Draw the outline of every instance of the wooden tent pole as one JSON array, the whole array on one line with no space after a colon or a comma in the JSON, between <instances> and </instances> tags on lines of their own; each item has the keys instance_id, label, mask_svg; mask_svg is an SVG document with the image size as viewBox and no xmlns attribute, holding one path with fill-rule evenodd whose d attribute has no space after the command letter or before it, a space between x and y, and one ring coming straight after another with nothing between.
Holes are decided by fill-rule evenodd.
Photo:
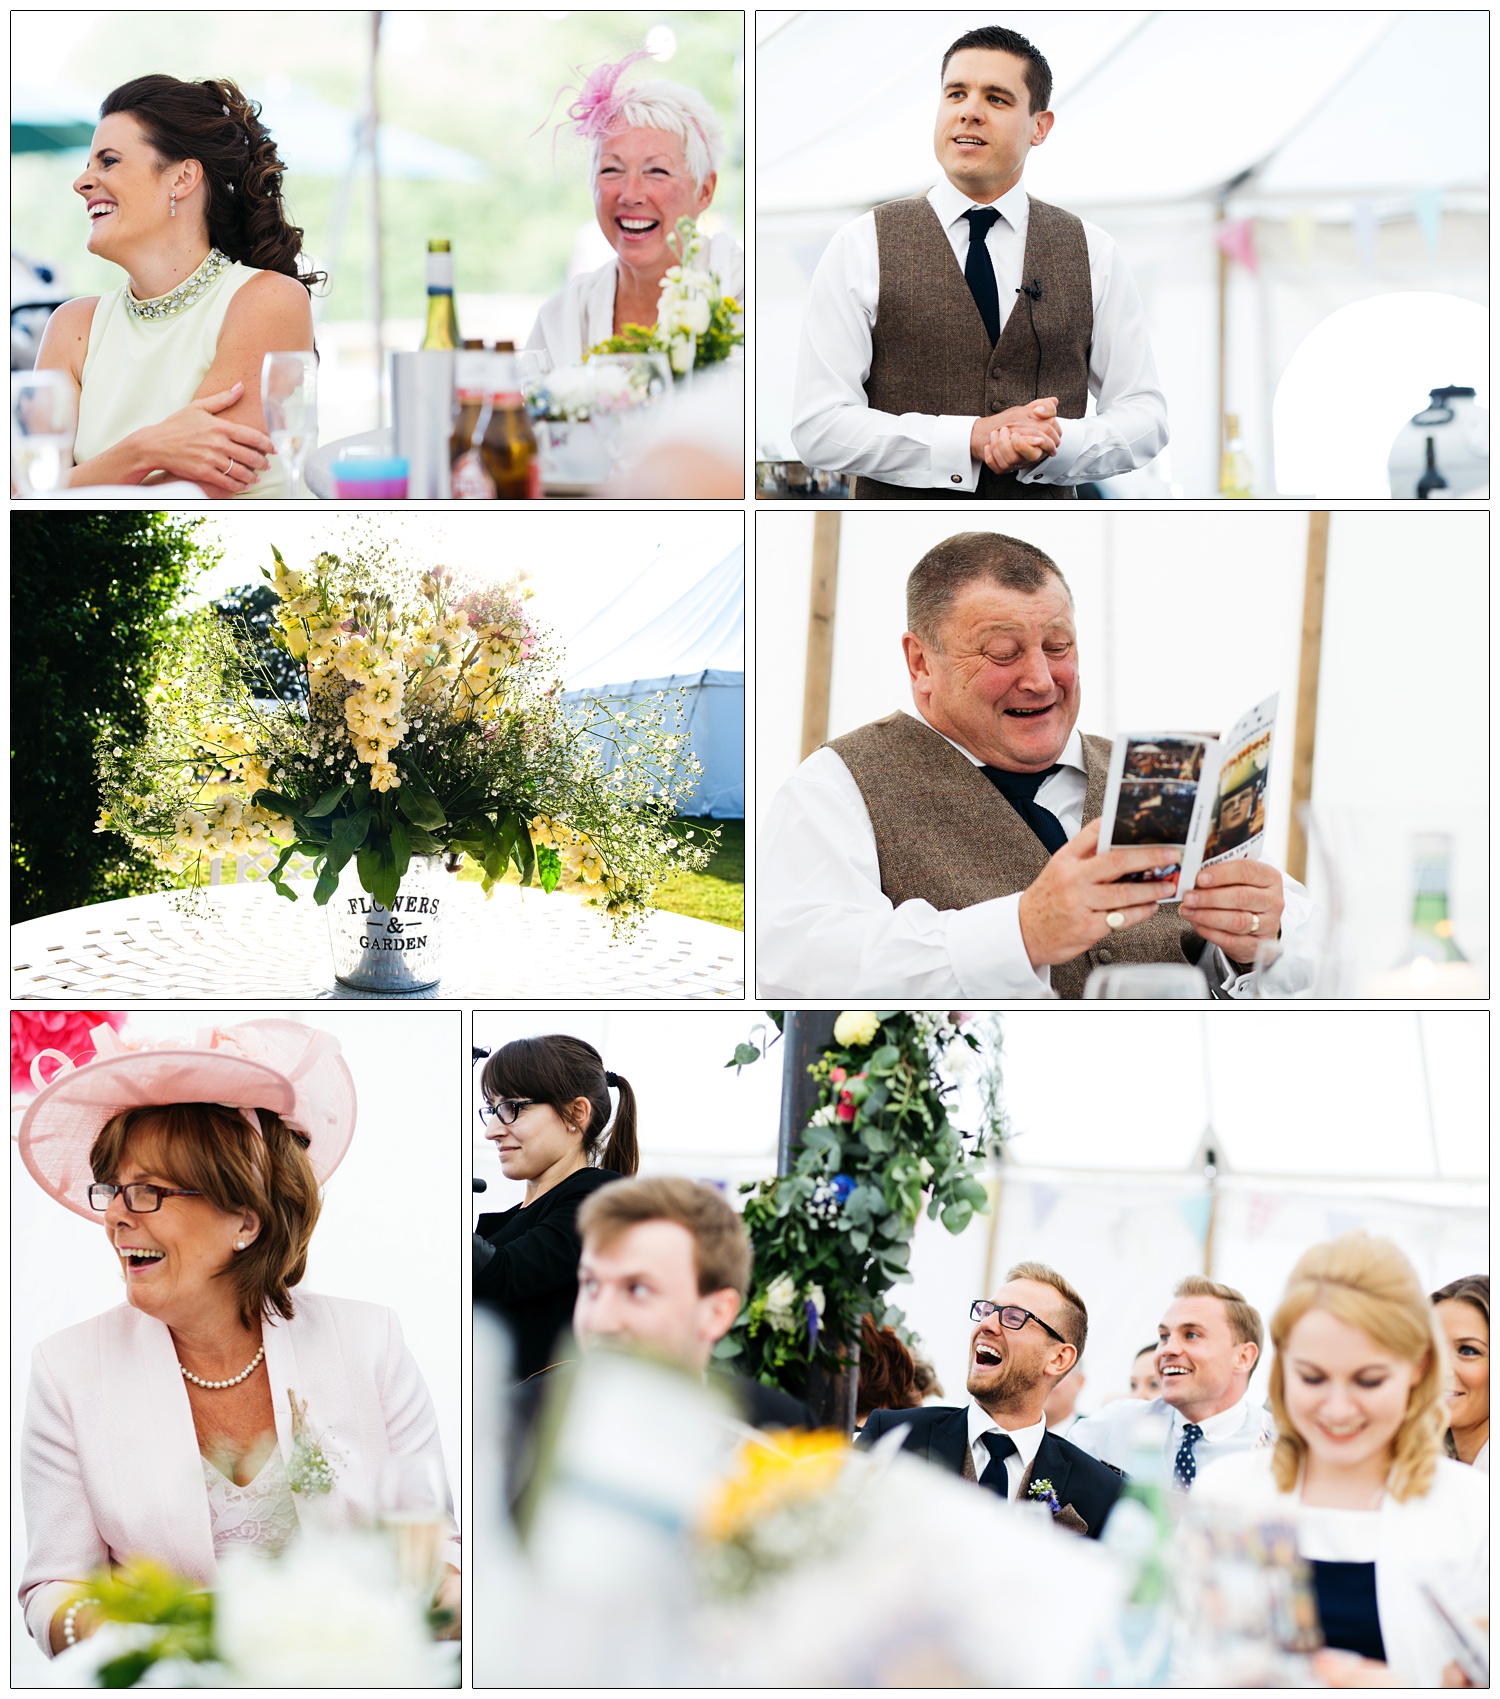
<instances>
[{"instance_id":1,"label":"wooden tent pole","mask_svg":"<svg viewBox=\"0 0 1500 1699\"><path fill-rule=\"evenodd\" d=\"M828 736L841 519L840 513L826 510L815 512L800 760L804 760L826 742Z\"/></svg>"},{"instance_id":2,"label":"wooden tent pole","mask_svg":"<svg viewBox=\"0 0 1500 1699\"><path fill-rule=\"evenodd\" d=\"M1310 802L1313 778L1330 517L1328 510L1313 510L1309 516L1296 721L1294 735L1291 802L1286 871L1300 883L1306 880L1308 843L1302 812Z\"/></svg>"}]
</instances>

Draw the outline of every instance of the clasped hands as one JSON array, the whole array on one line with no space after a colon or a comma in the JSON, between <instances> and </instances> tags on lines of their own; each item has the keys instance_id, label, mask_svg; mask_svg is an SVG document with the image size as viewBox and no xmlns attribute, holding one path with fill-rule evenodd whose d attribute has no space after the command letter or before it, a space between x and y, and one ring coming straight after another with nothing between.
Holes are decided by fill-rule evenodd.
<instances>
[{"instance_id":1,"label":"clasped hands","mask_svg":"<svg viewBox=\"0 0 1500 1699\"><path fill-rule=\"evenodd\" d=\"M1113 930L1124 930L1146 920L1177 893L1177 877L1138 883L1121 883L1123 875L1170 867L1181 853L1172 847L1144 846L1096 850L1102 821L1095 818L1052 856L1044 870L1020 896L1019 917L1023 942L1033 967L1057 965L1074 959ZM1194 932L1238 964L1249 965L1260 942L1278 937L1284 905L1281 872L1264 862L1238 858L1200 871L1193 889L1182 898L1181 913ZM1106 916L1120 914L1122 924L1111 929Z\"/></svg>"},{"instance_id":2,"label":"clasped hands","mask_svg":"<svg viewBox=\"0 0 1500 1699\"><path fill-rule=\"evenodd\" d=\"M1057 416L1057 397L1048 397L975 420L971 430L971 459L980 460L994 472L1003 473L1041 460L1055 453L1060 443L1061 431Z\"/></svg>"}]
</instances>

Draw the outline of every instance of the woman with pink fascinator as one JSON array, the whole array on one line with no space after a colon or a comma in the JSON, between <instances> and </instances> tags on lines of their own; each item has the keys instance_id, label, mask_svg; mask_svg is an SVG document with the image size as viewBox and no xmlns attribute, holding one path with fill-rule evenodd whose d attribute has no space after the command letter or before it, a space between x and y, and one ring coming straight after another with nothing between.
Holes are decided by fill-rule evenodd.
<instances>
[{"instance_id":1,"label":"woman with pink fascinator","mask_svg":"<svg viewBox=\"0 0 1500 1699\"><path fill-rule=\"evenodd\" d=\"M208 1585L231 1550L279 1551L311 1520L326 1531L372 1524L382 1475L409 1458L445 1480L436 1413L391 1310L300 1290L324 1185L346 1153L356 1125L355 1085L333 1036L288 1020L262 1019L133 1048L107 1026L94 1029L95 1057L77 1068L57 1052L43 1052L31 1065L40 1091L23 1115L17 1146L27 1171L60 1204L103 1228L125 1284L125 1303L46 1339L34 1351L20 1459L29 1552L18 1592L30 1634L51 1657L84 1639L101 1624L87 1579L136 1555ZM456 1543L441 1598L457 1619ZM60 1070L42 1085L49 1056Z\"/></svg>"},{"instance_id":2,"label":"woman with pink fascinator","mask_svg":"<svg viewBox=\"0 0 1500 1699\"><path fill-rule=\"evenodd\" d=\"M647 80L622 88L623 73L647 53L639 51L593 72L567 115L575 134L590 145L594 203L599 226L615 251L615 259L599 269L576 276L543 304L526 347L548 350L555 366L578 364L589 348L619 333L627 323L654 328L663 276L680 258L667 243L681 217L699 218L712 201L724 144L724 129L705 98L689 87L663 80ZM743 301L744 252L731 236L721 232L708 241L699 262L717 275L723 292Z\"/></svg>"}]
</instances>

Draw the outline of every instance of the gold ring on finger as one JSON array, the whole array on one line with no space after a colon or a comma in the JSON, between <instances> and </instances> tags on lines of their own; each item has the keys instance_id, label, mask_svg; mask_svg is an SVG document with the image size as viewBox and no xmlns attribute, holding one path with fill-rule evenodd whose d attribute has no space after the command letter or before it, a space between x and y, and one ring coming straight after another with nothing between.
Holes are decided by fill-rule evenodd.
<instances>
[{"instance_id":1,"label":"gold ring on finger","mask_svg":"<svg viewBox=\"0 0 1500 1699\"><path fill-rule=\"evenodd\" d=\"M1113 931L1118 931L1124 926L1126 917L1122 911L1115 910L1107 913L1105 917L1106 925Z\"/></svg>"}]
</instances>

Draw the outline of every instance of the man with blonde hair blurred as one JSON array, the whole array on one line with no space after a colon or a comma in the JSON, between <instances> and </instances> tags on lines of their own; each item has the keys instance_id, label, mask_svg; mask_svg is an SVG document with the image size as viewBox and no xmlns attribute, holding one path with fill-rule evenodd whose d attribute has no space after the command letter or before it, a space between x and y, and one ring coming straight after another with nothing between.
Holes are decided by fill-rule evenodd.
<instances>
[{"instance_id":1,"label":"man with blonde hair blurred","mask_svg":"<svg viewBox=\"0 0 1500 1699\"><path fill-rule=\"evenodd\" d=\"M1159 1326L1155 1365L1162 1387L1161 1395L1149 1401L1122 1399L1077 1424L1070 1433L1073 1443L1114 1468L1126 1469L1142 1421L1159 1428L1175 1486L1190 1492L1200 1467L1225 1455L1269 1445L1276 1435L1266 1408L1248 1400L1248 1387L1263 1345L1262 1318L1238 1290L1197 1275L1182 1279Z\"/></svg>"},{"instance_id":2,"label":"man with blonde hair blurred","mask_svg":"<svg viewBox=\"0 0 1500 1699\"><path fill-rule=\"evenodd\" d=\"M1041 1263L1024 1262L1013 1267L992 1299L974 1301L967 1389L973 1401L968 1406L872 1411L857 1443L867 1447L895 1427L903 1430L902 1448L1004 1497L1047 1504L1057 1525L1097 1539L1122 1486L1120 1475L1048 1430L1044 1407L1055 1389L1073 1370L1087 1341L1087 1314L1082 1298L1060 1274Z\"/></svg>"},{"instance_id":3,"label":"man with blonde hair blurred","mask_svg":"<svg viewBox=\"0 0 1500 1699\"><path fill-rule=\"evenodd\" d=\"M611 1344L640 1350L699 1374L708 1374L714 1346L732 1328L750 1284L753 1252L744 1224L730 1203L715 1189L675 1175L620 1181L591 1195L578 1212L578 1227L582 1243L573 1330L582 1351ZM711 1377L731 1393L753 1427L814 1427L811 1411L803 1401L740 1375L716 1373Z\"/></svg>"}]
</instances>

